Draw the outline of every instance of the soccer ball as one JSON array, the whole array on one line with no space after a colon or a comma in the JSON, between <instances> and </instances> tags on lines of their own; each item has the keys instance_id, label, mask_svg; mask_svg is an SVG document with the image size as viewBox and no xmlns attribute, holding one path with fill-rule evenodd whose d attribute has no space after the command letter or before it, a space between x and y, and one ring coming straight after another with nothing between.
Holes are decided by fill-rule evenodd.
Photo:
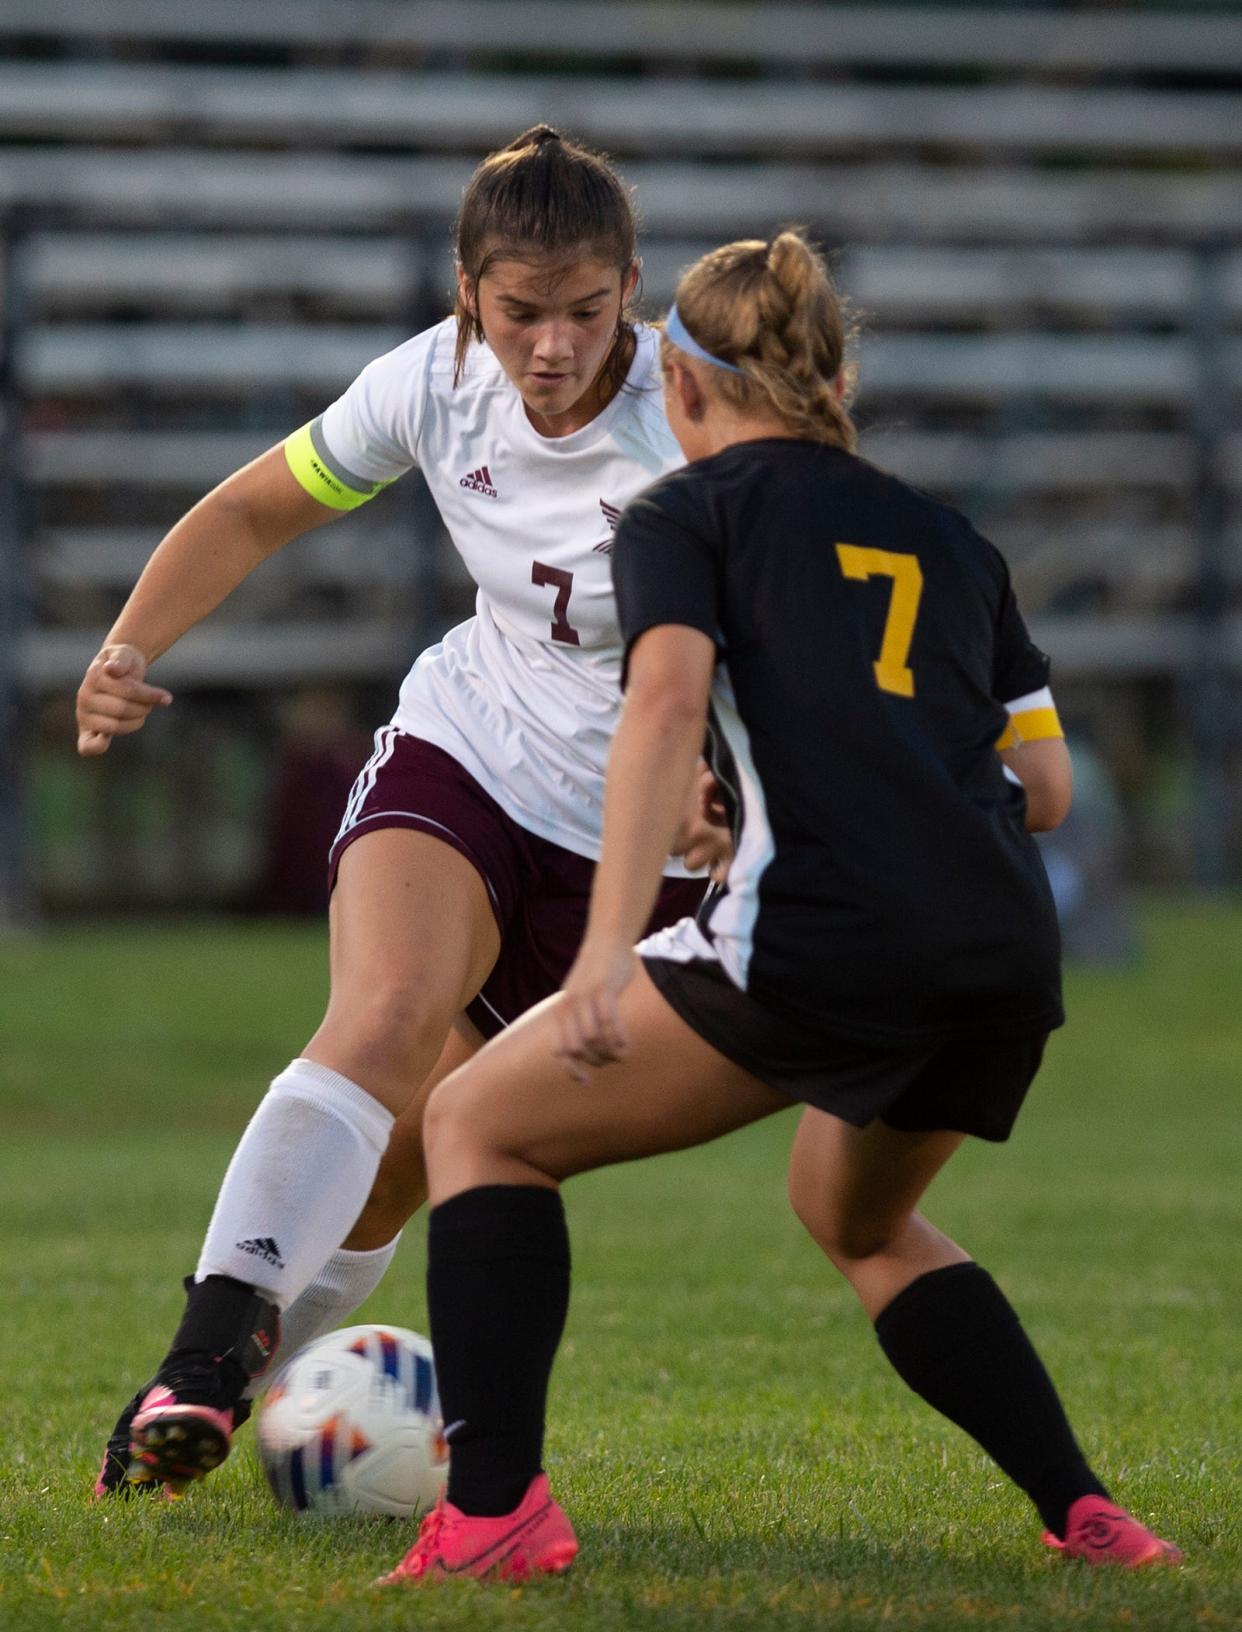
<instances>
[{"instance_id":1,"label":"soccer ball","mask_svg":"<svg viewBox=\"0 0 1242 1632\"><path fill-rule=\"evenodd\" d=\"M414 1332L397 1327L362 1325L327 1333L304 1348L278 1374L264 1401L257 1426L260 1461L279 1505L330 1516L363 1513L410 1517L434 1505L446 1478L448 1461L430 1343Z\"/></svg>"}]
</instances>

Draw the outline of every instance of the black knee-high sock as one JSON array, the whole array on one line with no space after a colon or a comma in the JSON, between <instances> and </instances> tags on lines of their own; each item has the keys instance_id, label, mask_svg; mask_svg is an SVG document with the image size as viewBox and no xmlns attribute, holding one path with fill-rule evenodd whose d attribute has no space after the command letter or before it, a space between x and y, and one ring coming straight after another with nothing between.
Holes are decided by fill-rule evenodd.
<instances>
[{"instance_id":1,"label":"black knee-high sock","mask_svg":"<svg viewBox=\"0 0 1242 1632\"><path fill-rule=\"evenodd\" d=\"M955 1264L920 1276L884 1307L874 1326L884 1352L904 1382L936 1409L971 1435L1035 1504L1049 1530L1063 1538L1067 1508L1085 1494L1109 1496L1079 1449L1053 1384L1011 1306L989 1274L974 1263Z\"/></svg>"},{"instance_id":2,"label":"black knee-high sock","mask_svg":"<svg viewBox=\"0 0 1242 1632\"><path fill-rule=\"evenodd\" d=\"M483 1186L459 1194L432 1210L429 1221L427 1285L430 1322L443 1412L451 1450L448 1501L473 1515L505 1515L518 1505L541 1465L547 1386L568 1309L570 1270L569 1242L559 1192L535 1186Z\"/></svg>"}]
</instances>

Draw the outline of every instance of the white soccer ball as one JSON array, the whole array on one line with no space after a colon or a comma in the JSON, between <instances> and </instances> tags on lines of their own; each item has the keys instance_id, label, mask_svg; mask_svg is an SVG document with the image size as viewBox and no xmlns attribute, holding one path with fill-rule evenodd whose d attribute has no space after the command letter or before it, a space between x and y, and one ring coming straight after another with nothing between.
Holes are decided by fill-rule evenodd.
<instances>
[{"instance_id":1,"label":"white soccer ball","mask_svg":"<svg viewBox=\"0 0 1242 1632\"><path fill-rule=\"evenodd\" d=\"M331 1516L364 1513L411 1517L433 1506L445 1482L448 1462L430 1343L420 1335L400 1327L361 1325L325 1334L300 1351L276 1377L263 1402L257 1425L259 1455L274 1496L281 1506Z\"/></svg>"}]
</instances>

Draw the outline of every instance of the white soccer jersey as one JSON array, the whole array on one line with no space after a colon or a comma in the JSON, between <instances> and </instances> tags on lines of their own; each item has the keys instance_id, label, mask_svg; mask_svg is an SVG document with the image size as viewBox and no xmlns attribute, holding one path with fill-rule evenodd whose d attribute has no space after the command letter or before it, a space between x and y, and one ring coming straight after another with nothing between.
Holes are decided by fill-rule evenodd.
<instances>
[{"instance_id":1,"label":"white soccer jersey","mask_svg":"<svg viewBox=\"0 0 1242 1632\"><path fill-rule=\"evenodd\" d=\"M626 385L599 416L569 436L547 439L530 425L519 394L486 343L471 344L459 384L453 385L456 322L451 318L370 363L338 401L285 444L290 468L309 493L336 508L351 509L415 465L423 472L455 546L477 585L476 614L420 655L403 683L394 722L400 729L435 743L459 761L515 821L531 832L594 860L600 852L604 766L620 705L621 645L611 579L612 536L619 511L637 492L684 461L662 411L656 332L642 326ZM684 877L682 864L670 861L667 872Z\"/></svg>"}]
</instances>

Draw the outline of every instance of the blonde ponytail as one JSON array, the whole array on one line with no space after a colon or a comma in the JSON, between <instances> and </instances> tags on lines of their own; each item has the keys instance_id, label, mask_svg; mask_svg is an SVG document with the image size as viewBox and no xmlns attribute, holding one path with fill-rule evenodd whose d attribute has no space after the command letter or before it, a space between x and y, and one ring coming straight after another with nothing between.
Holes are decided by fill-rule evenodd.
<instances>
[{"instance_id":1,"label":"blonde ponytail","mask_svg":"<svg viewBox=\"0 0 1242 1632\"><path fill-rule=\"evenodd\" d=\"M824 262L799 230L790 228L768 241L739 241L710 252L685 273L677 286L676 307L689 332L706 351L741 370L736 374L716 370L710 383L723 402L743 413L774 413L795 435L856 451L857 433L840 391L839 380L849 377L845 359L847 332L843 306Z\"/></svg>"}]
</instances>

